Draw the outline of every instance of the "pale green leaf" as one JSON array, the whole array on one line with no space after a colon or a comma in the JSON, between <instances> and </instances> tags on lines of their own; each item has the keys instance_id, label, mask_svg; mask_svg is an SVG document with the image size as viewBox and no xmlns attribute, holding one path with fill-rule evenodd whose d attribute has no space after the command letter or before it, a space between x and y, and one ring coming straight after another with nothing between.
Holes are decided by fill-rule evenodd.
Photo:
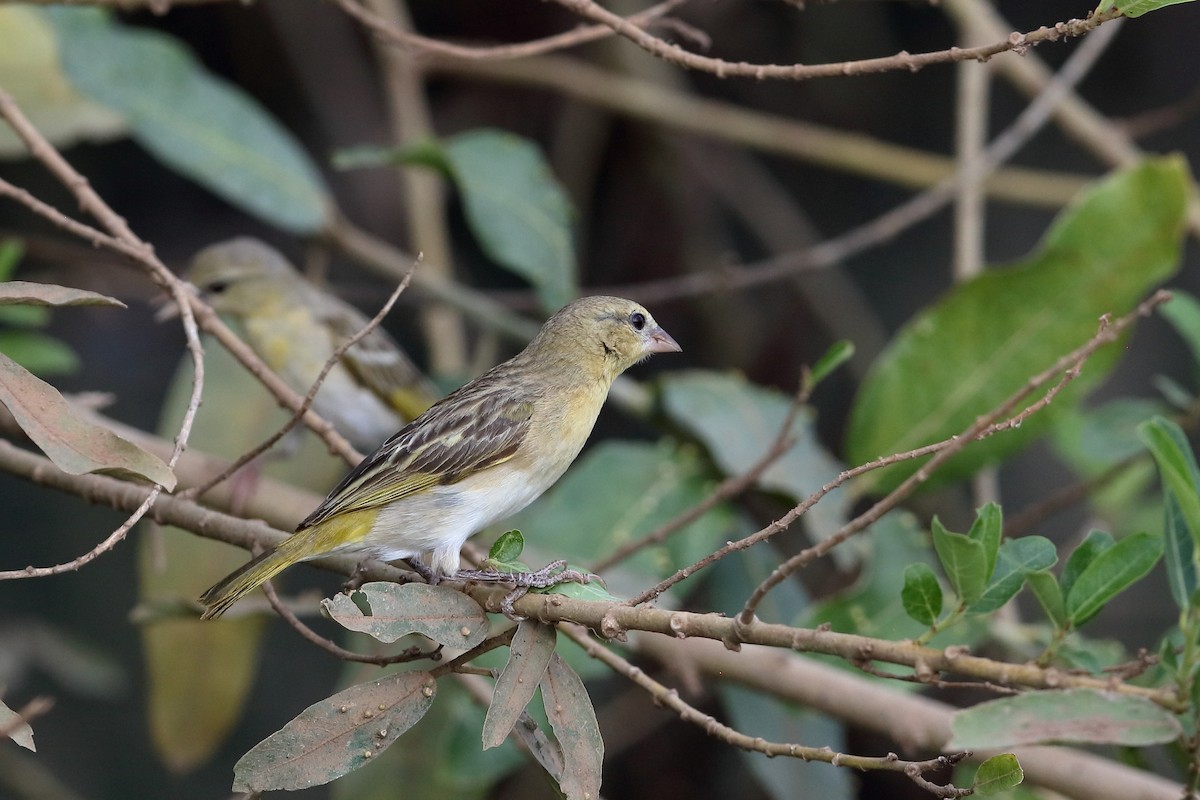
<instances>
[{"instance_id":1,"label":"pale green leaf","mask_svg":"<svg viewBox=\"0 0 1200 800\"><path fill-rule=\"evenodd\" d=\"M935 516L931 524L931 529L934 546L944 571L960 600L964 604L969 605L979 600L988 581L987 556L982 543L965 535L948 531Z\"/></svg>"},{"instance_id":2,"label":"pale green leaf","mask_svg":"<svg viewBox=\"0 0 1200 800\"><path fill-rule=\"evenodd\" d=\"M923 625L930 626L936 621L942 610L943 596L941 587L932 569L926 563L909 564L904 571L904 585L901 591L901 600L906 612L912 618Z\"/></svg>"},{"instance_id":3,"label":"pale green leaf","mask_svg":"<svg viewBox=\"0 0 1200 800\"><path fill-rule=\"evenodd\" d=\"M989 613L1001 607L1016 595L1030 574L1046 571L1057 562L1057 553L1054 544L1044 537L1031 535L1007 541L1000 547L994 571L983 593L978 600L971 604L969 610L973 613Z\"/></svg>"},{"instance_id":4,"label":"pale green leaf","mask_svg":"<svg viewBox=\"0 0 1200 800\"><path fill-rule=\"evenodd\" d=\"M1015 755L1007 753L990 757L981 764L976 772L972 785L977 795L982 796L990 796L1013 788L1022 783L1025 775Z\"/></svg>"},{"instance_id":5,"label":"pale green leaf","mask_svg":"<svg viewBox=\"0 0 1200 800\"><path fill-rule=\"evenodd\" d=\"M472 598L446 586L433 586L421 583L398 584L387 582L372 582L363 585L353 596L341 594L323 600L322 605L333 619L347 629L365 633L385 643L390 643L412 633L419 633L446 646L466 650L478 644L488 635L489 627L486 614Z\"/></svg>"}]
</instances>

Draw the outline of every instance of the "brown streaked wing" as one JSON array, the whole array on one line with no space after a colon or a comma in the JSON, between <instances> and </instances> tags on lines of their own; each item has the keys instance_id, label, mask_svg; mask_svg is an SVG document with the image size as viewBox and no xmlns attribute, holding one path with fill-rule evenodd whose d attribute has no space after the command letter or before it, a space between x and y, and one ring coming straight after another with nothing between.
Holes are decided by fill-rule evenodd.
<instances>
[{"instance_id":1,"label":"brown streaked wing","mask_svg":"<svg viewBox=\"0 0 1200 800\"><path fill-rule=\"evenodd\" d=\"M450 484L478 471L507 461L515 454L529 429L534 406L532 392L517 391L488 380L490 373L484 379L453 393L386 442L346 477L324 502L298 528L307 528L340 513L385 505L437 484Z\"/></svg>"}]
</instances>

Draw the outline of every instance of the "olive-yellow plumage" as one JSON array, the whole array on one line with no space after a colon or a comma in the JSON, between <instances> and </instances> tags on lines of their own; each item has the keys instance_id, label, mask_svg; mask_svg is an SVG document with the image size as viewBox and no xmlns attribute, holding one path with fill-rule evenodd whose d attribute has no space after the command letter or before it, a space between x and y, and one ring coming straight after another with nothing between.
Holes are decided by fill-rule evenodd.
<instances>
[{"instance_id":1,"label":"olive-yellow plumage","mask_svg":"<svg viewBox=\"0 0 1200 800\"><path fill-rule=\"evenodd\" d=\"M210 245L194 256L187 276L215 310L232 318L256 353L297 392L306 394L337 347L368 324L367 317L350 305L305 280L279 252L254 238L242 237ZM356 343L330 371L315 398L313 408L358 448L370 452L404 423L416 417L438 398L435 390L387 332L377 327Z\"/></svg>"},{"instance_id":2,"label":"olive-yellow plumage","mask_svg":"<svg viewBox=\"0 0 1200 800\"><path fill-rule=\"evenodd\" d=\"M519 511L550 487L581 451L616 376L652 353L678 351L680 347L639 304L616 297L588 297L573 302L556 313L522 352L444 398L389 439L346 476L325 501L280 546L260 556L207 591L201 599L210 619L293 563L336 553L391 560L421 558L435 576L456 574L460 564L459 550L470 535Z\"/></svg>"}]
</instances>

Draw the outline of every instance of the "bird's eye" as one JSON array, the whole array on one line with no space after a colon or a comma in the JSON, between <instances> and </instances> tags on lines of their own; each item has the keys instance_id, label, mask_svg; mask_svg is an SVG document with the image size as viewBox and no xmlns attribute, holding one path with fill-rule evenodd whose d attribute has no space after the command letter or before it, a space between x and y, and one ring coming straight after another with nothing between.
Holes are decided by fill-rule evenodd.
<instances>
[{"instance_id":1,"label":"bird's eye","mask_svg":"<svg viewBox=\"0 0 1200 800\"><path fill-rule=\"evenodd\" d=\"M641 331L645 327L646 321L646 316L640 312L633 312L628 319L635 330Z\"/></svg>"},{"instance_id":2,"label":"bird's eye","mask_svg":"<svg viewBox=\"0 0 1200 800\"><path fill-rule=\"evenodd\" d=\"M205 292L211 294L221 294L228 288L229 284L223 281L218 281L207 285L204 289Z\"/></svg>"}]
</instances>

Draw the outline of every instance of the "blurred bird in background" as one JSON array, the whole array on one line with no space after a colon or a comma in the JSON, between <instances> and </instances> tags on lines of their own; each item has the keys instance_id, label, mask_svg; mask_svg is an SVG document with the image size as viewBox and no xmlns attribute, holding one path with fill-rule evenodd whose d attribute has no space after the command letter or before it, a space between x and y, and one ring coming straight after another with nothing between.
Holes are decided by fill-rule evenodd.
<instances>
[{"instance_id":1,"label":"blurred bird in background","mask_svg":"<svg viewBox=\"0 0 1200 800\"><path fill-rule=\"evenodd\" d=\"M258 240L244 236L211 245L195 255L186 276L215 310L231 319L260 358L298 393L306 394L337 347L368 324L369 318L352 306L305 280L280 252ZM329 373L313 401L313 408L361 451L372 451L387 437L430 406L438 398L438 392L387 332L378 326L348 350L342 359Z\"/></svg>"},{"instance_id":2,"label":"blurred bird in background","mask_svg":"<svg viewBox=\"0 0 1200 800\"><path fill-rule=\"evenodd\" d=\"M572 302L551 317L525 350L444 398L388 440L350 472L318 508L303 521L293 535L222 580L203 594L204 618L218 617L232 604L292 564L334 553L386 560L407 559L433 583L443 575L475 580L507 580L517 576L459 571L461 547L469 536L520 511L556 482L583 448L614 380L629 367L652 354L682 350L641 305L616 297L589 297ZM546 586L563 580L550 569L524 575L524 585Z\"/></svg>"}]
</instances>

